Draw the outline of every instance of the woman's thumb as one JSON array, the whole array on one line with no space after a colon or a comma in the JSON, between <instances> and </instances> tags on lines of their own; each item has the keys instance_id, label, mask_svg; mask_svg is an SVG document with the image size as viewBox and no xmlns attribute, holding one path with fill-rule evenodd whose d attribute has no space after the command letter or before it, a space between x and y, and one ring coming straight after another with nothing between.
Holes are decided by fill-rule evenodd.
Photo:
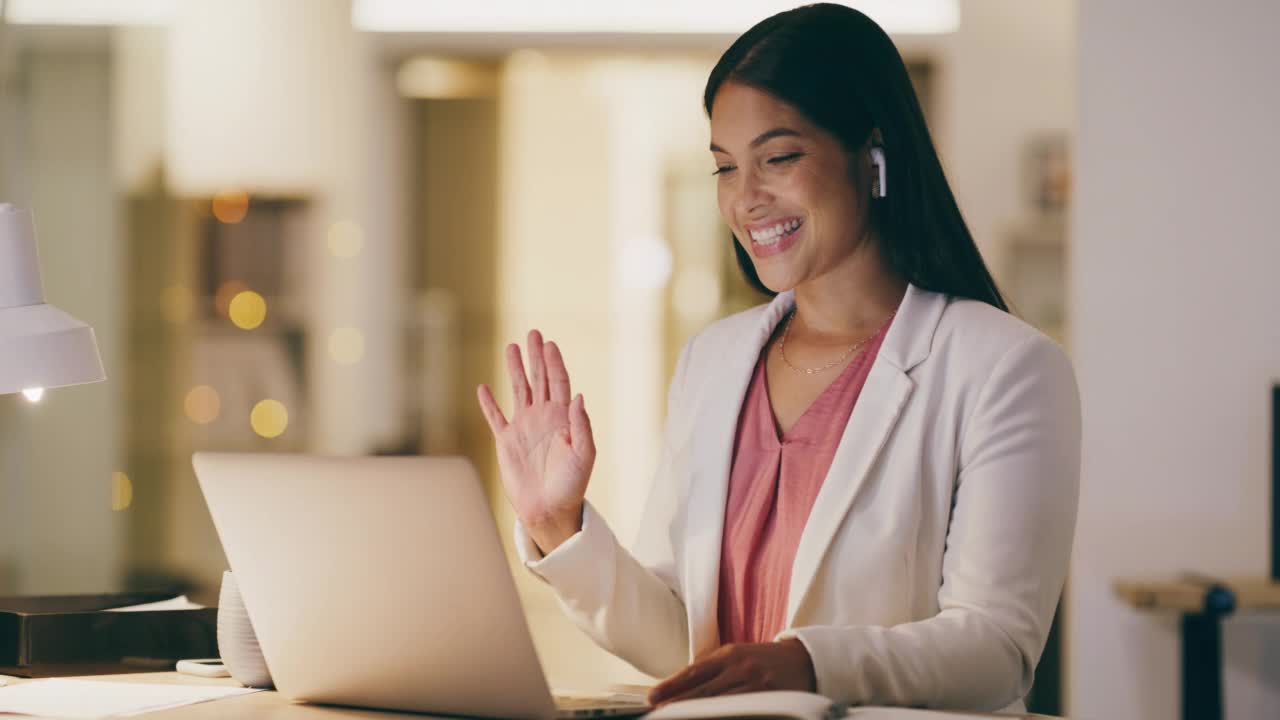
<instances>
[{"instance_id":1,"label":"woman's thumb","mask_svg":"<svg viewBox=\"0 0 1280 720\"><path fill-rule=\"evenodd\" d=\"M569 422L572 448L581 456L594 457L595 449L590 421L585 409L583 396L579 394L572 399L569 410Z\"/></svg>"}]
</instances>

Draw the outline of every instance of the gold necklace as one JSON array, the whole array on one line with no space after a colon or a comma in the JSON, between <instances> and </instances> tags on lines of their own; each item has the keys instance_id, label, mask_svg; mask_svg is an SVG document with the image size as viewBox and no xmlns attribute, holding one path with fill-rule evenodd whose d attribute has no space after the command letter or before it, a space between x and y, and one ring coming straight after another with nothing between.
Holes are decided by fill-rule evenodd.
<instances>
[{"instance_id":1,"label":"gold necklace","mask_svg":"<svg viewBox=\"0 0 1280 720\"><path fill-rule=\"evenodd\" d=\"M879 334L884 325L870 336L854 344L836 360L819 368L801 368L792 364L785 355L785 343L790 331L791 325L796 315L794 310L789 317L779 344L780 355L784 363L794 371L810 375L825 371L842 363L851 355ZM893 311L885 321L886 325L897 312Z\"/></svg>"}]
</instances>

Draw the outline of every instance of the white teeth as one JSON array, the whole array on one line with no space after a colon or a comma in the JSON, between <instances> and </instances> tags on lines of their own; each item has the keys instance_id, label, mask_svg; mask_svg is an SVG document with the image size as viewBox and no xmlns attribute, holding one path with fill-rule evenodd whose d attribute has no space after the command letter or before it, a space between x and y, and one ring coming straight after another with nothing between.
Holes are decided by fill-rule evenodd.
<instances>
[{"instance_id":1,"label":"white teeth","mask_svg":"<svg viewBox=\"0 0 1280 720\"><path fill-rule=\"evenodd\" d=\"M762 230L752 231L750 234L753 240L759 244L764 245L770 245L776 243L778 238L785 234L792 232L801 224L797 218L783 223L779 223L773 227Z\"/></svg>"}]
</instances>

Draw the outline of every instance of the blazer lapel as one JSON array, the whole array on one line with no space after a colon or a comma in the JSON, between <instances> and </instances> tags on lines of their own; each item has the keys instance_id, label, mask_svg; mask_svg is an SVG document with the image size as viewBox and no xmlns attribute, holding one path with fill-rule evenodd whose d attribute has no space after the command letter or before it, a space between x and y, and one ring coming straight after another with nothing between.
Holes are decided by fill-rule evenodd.
<instances>
[{"instance_id":1,"label":"blazer lapel","mask_svg":"<svg viewBox=\"0 0 1280 720\"><path fill-rule=\"evenodd\" d=\"M896 368L877 359L860 394L804 528L793 564L788 599L786 627L792 627L797 612L812 582L826 551L867 478L868 472L883 447L914 385L910 378Z\"/></svg>"},{"instance_id":2,"label":"blazer lapel","mask_svg":"<svg viewBox=\"0 0 1280 720\"><path fill-rule=\"evenodd\" d=\"M747 334L728 338L728 346L708 348L722 358L719 371L707 373L710 384L695 420L692 473L685 528L686 556L685 598L689 619L689 635L691 658L719 644L719 633L717 616L719 570L725 509L735 434L743 402L759 355L780 320L794 305L793 292L777 295Z\"/></svg>"},{"instance_id":3,"label":"blazer lapel","mask_svg":"<svg viewBox=\"0 0 1280 720\"><path fill-rule=\"evenodd\" d=\"M871 468L882 450L914 387L914 383L907 373L928 355L933 335L946 304L946 297L909 286L856 403L803 531L794 561L789 589L786 627L793 627L797 613L813 583L824 556L867 479Z\"/></svg>"}]
</instances>

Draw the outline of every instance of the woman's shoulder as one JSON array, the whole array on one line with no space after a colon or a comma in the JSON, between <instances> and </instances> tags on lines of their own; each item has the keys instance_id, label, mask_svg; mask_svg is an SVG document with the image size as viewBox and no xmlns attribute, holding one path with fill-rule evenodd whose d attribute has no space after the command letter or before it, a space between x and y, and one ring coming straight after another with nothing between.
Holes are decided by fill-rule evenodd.
<instances>
[{"instance_id":1,"label":"woman's shoulder","mask_svg":"<svg viewBox=\"0 0 1280 720\"><path fill-rule=\"evenodd\" d=\"M697 333L697 337L706 338L711 341L739 342L743 336L759 331L763 324L765 316L773 305L770 301L747 308L711 322Z\"/></svg>"},{"instance_id":2,"label":"woman's shoulder","mask_svg":"<svg viewBox=\"0 0 1280 720\"><path fill-rule=\"evenodd\" d=\"M1044 333L1015 315L980 301L953 297L947 299L935 331L930 355L955 370L957 366L970 368L976 375L986 376L1003 364L1022 361L1045 370L1054 365L1073 376L1071 364L1064 348Z\"/></svg>"},{"instance_id":3,"label":"woman's shoulder","mask_svg":"<svg viewBox=\"0 0 1280 720\"><path fill-rule=\"evenodd\" d=\"M997 349L1005 348L1035 339L1051 340L1046 335L1011 312L1007 312L981 301L964 298L948 297L939 321L936 333L937 338L949 341L970 341L978 345L993 346Z\"/></svg>"},{"instance_id":4,"label":"woman's shoulder","mask_svg":"<svg viewBox=\"0 0 1280 720\"><path fill-rule=\"evenodd\" d=\"M773 303L762 303L714 321L701 328L686 341L682 350L680 366L677 371L683 370L697 376L722 368L728 356L752 344L749 340L763 333L768 333L765 317Z\"/></svg>"}]
</instances>

